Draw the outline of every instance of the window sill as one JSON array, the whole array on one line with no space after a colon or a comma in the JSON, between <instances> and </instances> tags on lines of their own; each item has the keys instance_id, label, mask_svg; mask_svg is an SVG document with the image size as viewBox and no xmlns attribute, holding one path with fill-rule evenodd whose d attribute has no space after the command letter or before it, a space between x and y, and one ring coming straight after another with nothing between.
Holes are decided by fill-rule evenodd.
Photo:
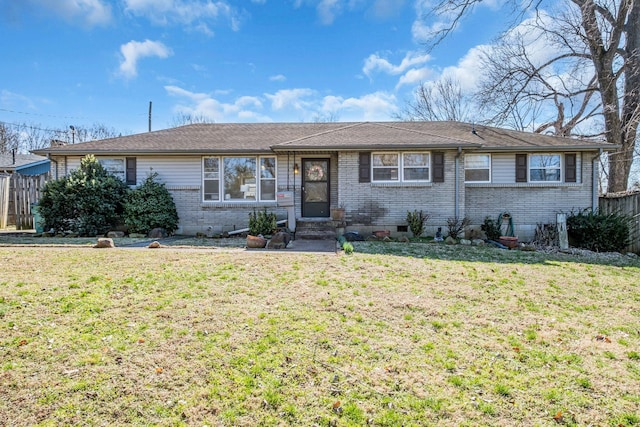
<instances>
[{"instance_id":1,"label":"window sill","mask_svg":"<svg viewBox=\"0 0 640 427\"><path fill-rule=\"evenodd\" d=\"M583 187L583 183L569 183L557 182L515 183L471 183L465 182L465 187L472 188L573 188Z\"/></svg>"},{"instance_id":2,"label":"window sill","mask_svg":"<svg viewBox=\"0 0 640 427\"><path fill-rule=\"evenodd\" d=\"M201 203L201 207L204 208L253 208L272 207L276 207L277 205L276 201L264 201L260 202L256 201L249 201L245 202L241 201L226 202L214 201L205 201Z\"/></svg>"},{"instance_id":3,"label":"window sill","mask_svg":"<svg viewBox=\"0 0 640 427\"><path fill-rule=\"evenodd\" d=\"M422 187L432 187L432 182L372 182L371 185L372 187L391 188L401 188Z\"/></svg>"}]
</instances>

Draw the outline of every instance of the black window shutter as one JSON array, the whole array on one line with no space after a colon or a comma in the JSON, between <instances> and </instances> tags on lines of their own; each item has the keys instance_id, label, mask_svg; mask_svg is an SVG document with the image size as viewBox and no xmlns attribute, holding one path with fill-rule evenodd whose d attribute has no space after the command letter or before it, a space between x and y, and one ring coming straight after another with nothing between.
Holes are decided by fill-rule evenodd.
<instances>
[{"instance_id":1,"label":"black window shutter","mask_svg":"<svg viewBox=\"0 0 640 427\"><path fill-rule=\"evenodd\" d=\"M528 182L527 175L527 154L516 154L516 182Z\"/></svg>"},{"instance_id":2,"label":"black window shutter","mask_svg":"<svg viewBox=\"0 0 640 427\"><path fill-rule=\"evenodd\" d=\"M137 164L136 157L126 157L126 185L136 185L137 181L136 170Z\"/></svg>"},{"instance_id":3,"label":"black window shutter","mask_svg":"<svg viewBox=\"0 0 640 427\"><path fill-rule=\"evenodd\" d=\"M371 152L359 152L359 183L367 183L371 182Z\"/></svg>"},{"instance_id":4,"label":"black window shutter","mask_svg":"<svg viewBox=\"0 0 640 427\"><path fill-rule=\"evenodd\" d=\"M576 153L566 153L564 157L565 161L565 182L573 183L577 182L577 175L576 171L577 167L576 160Z\"/></svg>"},{"instance_id":5,"label":"black window shutter","mask_svg":"<svg viewBox=\"0 0 640 427\"><path fill-rule=\"evenodd\" d=\"M444 152L432 152L432 170L433 168L432 177L432 181L435 183L439 183L444 182L445 178L444 173L444 159L445 157Z\"/></svg>"}]
</instances>

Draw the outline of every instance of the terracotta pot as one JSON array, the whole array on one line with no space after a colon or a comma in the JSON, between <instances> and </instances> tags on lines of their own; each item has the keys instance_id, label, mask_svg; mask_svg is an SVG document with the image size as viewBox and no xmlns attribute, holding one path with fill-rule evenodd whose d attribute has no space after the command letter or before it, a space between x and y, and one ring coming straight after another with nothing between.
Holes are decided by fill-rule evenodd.
<instances>
[{"instance_id":1,"label":"terracotta pot","mask_svg":"<svg viewBox=\"0 0 640 427\"><path fill-rule=\"evenodd\" d=\"M374 231L373 233L376 238L380 238L389 237L390 235L390 231L388 230L376 230L378 231Z\"/></svg>"},{"instance_id":2,"label":"terracotta pot","mask_svg":"<svg viewBox=\"0 0 640 427\"><path fill-rule=\"evenodd\" d=\"M264 237L248 235L246 244L247 248L265 248L267 243L267 239L263 238Z\"/></svg>"},{"instance_id":3,"label":"terracotta pot","mask_svg":"<svg viewBox=\"0 0 640 427\"><path fill-rule=\"evenodd\" d=\"M332 209L331 210L331 214L332 220L337 221L343 221L345 217L345 209L343 208L334 208Z\"/></svg>"},{"instance_id":4,"label":"terracotta pot","mask_svg":"<svg viewBox=\"0 0 640 427\"><path fill-rule=\"evenodd\" d=\"M510 249L516 248L518 245L518 237L502 236L500 236L499 241L502 245L506 246Z\"/></svg>"}]
</instances>

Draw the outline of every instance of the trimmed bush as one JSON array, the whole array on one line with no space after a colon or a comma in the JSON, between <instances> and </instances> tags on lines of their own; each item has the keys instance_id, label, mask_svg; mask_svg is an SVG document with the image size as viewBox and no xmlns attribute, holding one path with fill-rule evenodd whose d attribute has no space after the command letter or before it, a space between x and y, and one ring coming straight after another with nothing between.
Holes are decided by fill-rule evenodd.
<instances>
[{"instance_id":1,"label":"trimmed bush","mask_svg":"<svg viewBox=\"0 0 640 427\"><path fill-rule=\"evenodd\" d=\"M488 216L486 216L483 225L481 225L481 230L485 232L488 240L498 241L501 235L501 231L500 227L497 222L492 219Z\"/></svg>"},{"instance_id":2,"label":"trimmed bush","mask_svg":"<svg viewBox=\"0 0 640 427\"><path fill-rule=\"evenodd\" d=\"M68 176L47 182L44 187L42 195L38 205L45 224L46 230L52 228L57 231L68 231L76 233L82 236L94 236L102 234L115 226L120 222L123 212L123 205L128 189L126 184L103 168L93 155L88 155L81 160L80 168L71 172Z\"/></svg>"},{"instance_id":3,"label":"trimmed bush","mask_svg":"<svg viewBox=\"0 0 640 427\"><path fill-rule=\"evenodd\" d=\"M628 246L630 239L629 234L631 217L618 213L613 213L607 214L593 211L589 209L586 209L577 213L571 212L567 218L567 231L572 244L577 247L586 249L597 252L619 252L624 250Z\"/></svg>"},{"instance_id":4,"label":"trimmed bush","mask_svg":"<svg viewBox=\"0 0 640 427\"><path fill-rule=\"evenodd\" d=\"M254 210L253 212L249 214L249 234L254 236L263 235L263 236L272 235L276 231L277 225L277 218L275 213L269 213L265 207L263 211L258 211Z\"/></svg>"},{"instance_id":5,"label":"trimmed bush","mask_svg":"<svg viewBox=\"0 0 640 427\"><path fill-rule=\"evenodd\" d=\"M423 234L426 221L429 219L430 215L425 213L421 210L414 210L413 212L407 211L406 221L408 222L409 229L414 237L419 237Z\"/></svg>"},{"instance_id":6,"label":"trimmed bush","mask_svg":"<svg viewBox=\"0 0 640 427\"><path fill-rule=\"evenodd\" d=\"M174 200L164 184L157 181L158 173L150 173L141 186L129 192L124 208L125 218L125 223L130 233L139 233L146 234L151 230L155 228L162 228L166 230L168 234L172 234L178 227L179 218Z\"/></svg>"}]
</instances>

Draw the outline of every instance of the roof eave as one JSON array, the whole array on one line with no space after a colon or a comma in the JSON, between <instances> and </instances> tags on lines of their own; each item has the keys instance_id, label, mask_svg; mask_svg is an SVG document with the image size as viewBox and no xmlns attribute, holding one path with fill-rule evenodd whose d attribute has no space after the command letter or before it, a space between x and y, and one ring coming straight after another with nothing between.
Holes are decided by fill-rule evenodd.
<instances>
[{"instance_id":1,"label":"roof eave","mask_svg":"<svg viewBox=\"0 0 640 427\"><path fill-rule=\"evenodd\" d=\"M90 154L101 156L105 155L114 156L152 155L200 155L223 154L267 154L273 151L269 149L236 149L232 150L210 149L205 150L201 149L196 149L192 150L121 150L117 151L107 150L85 150L81 151L75 150L57 150L47 151L37 150L36 154L45 153L44 155L57 156L82 156Z\"/></svg>"},{"instance_id":2,"label":"roof eave","mask_svg":"<svg viewBox=\"0 0 640 427\"><path fill-rule=\"evenodd\" d=\"M601 149L604 151L612 151L621 147L618 145L613 145L593 144L591 145L578 145L556 146L522 146L500 147L482 147L482 151L493 152L533 152L556 151L593 151Z\"/></svg>"},{"instance_id":3,"label":"roof eave","mask_svg":"<svg viewBox=\"0 0 640 427\"><path fill-rule=\"evenodd\" d=\"M479 144L461 143L459 144L431 144L427 145L405 144L380 144L358 145L326 145L319 147L300 146L290 145L276 145L271 147L274 152L301 151L311 151L315 152L322 151L329 151L333 152L340 151L345 152L381 150L423 150L442 149L457 150L459 147L476 149L482 146Z\"/></svg>"}]
</instances>

